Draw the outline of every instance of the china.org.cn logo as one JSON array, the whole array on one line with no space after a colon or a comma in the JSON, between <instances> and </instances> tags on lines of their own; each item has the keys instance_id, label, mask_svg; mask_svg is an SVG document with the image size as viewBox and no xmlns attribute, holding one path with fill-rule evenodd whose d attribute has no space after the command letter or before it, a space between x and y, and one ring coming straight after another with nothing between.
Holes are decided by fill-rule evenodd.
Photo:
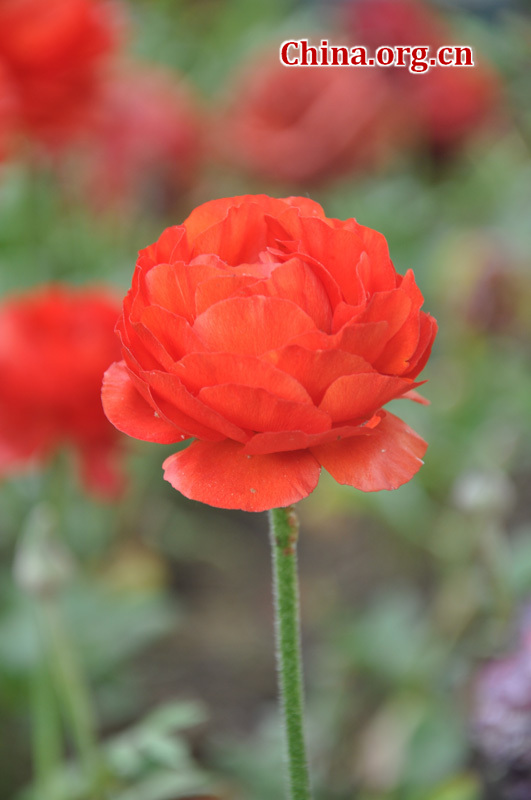
<instances>
[{"instance_id":1,"label":"china.org.cn logo","mask_svg":"<svg viewBox=\"0 0 531 800\"><path fill-rule=\"evenodd\" d=\"M377 48L372 55L365 46L330 45L327 39L322 39L319 46L310 45L308 39L285 40L280 47L280 62L287 67L301 66L394 67L407 68L413 74L424 74L432 67L474 67L473 49L469 46L454 45L440 46L434 53L429 46L422 45L416 46L382 46Z\"/></svg>"}]
</instances>

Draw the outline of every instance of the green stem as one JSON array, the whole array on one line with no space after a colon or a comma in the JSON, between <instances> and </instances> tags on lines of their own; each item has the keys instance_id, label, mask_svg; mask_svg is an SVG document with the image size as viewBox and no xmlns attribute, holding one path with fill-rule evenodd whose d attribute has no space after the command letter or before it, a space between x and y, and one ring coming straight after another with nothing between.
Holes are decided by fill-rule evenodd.
<instances>
[{"instance_id":1,"label":"green stem","mask_svg":"<svg viewBox=\"0 0 531 800\"><path fill-rule=\"evenodd\" d=\"M289 786L289 796L291 800L310 800L311 796L303 726L303 691L300 637L300 622L296 548L298 536L298 520L293 507L270 510L270 535L272 551L277 662L280 696L282 701Z\"/></svg>"},{"instance_id":2,"label":"green stem","mask_svg":"<svg viewBox=\"0 0 531 800\"><path fill-rule=\"evenodd\" d=\"M64 703L65 711L85 776L91 789L91 798L99 800L105 796L102 786L102 768L95 731L95 723L89 696L83 679L60 612L55 599L44 598L41 605L41 612L49 643L52 668L55 674L58 692Z\"/></svg>"},{"instance_id":3,"label":"green stem","mask_svg":"<svg viewBox=\"0 0 531 800\"><path fill-rule=\"evenodd\" d=\"M57 775L62 759L61 731L56 704L47 667L43 664L32 673L32 728L33 760L35 775L35 782L39 797L43 800L53 800L54 796L52 781Z\"/></svg>"}]
</instances>

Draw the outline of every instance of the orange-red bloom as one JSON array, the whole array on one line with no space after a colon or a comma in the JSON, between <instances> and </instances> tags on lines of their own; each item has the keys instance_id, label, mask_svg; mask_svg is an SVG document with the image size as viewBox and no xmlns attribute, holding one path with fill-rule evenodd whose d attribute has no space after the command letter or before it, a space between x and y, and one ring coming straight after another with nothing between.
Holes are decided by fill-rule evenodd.
<instances>
[{"instance_id":1,"label":"orange-red bloom","mask_svg":"<svg viewBox=\"0 0 531 800\"><path fill-rule=\"evenodd\" d=\"M167 229L156 243L141 252L117 328L121 339L123 360L106 371L103 392L104 411L117 428L137 438L169 444L194 437L198 441L164 461L166 480L188 497L221 507L257 511L292 504L315 489L323 465L337 481L368 491L395 488L408 481L419 468L427 444L395 415L381 409L389 400L409 394L429 355L437 326L432 317L420 310L423 299L410 270L403 278L394 271L384 236L351 220L326 219L320 205L306 198L273 199L262 195L215 200L198 207L182 225Z\"/></svg>"},{"instance_id":2,"label":"orange-red bloom","mask_svg":"<svg viewBox=\"0 0 531 800\"><path fill-rule=\"evenodd\" d=\"M3 0L0 4L0 64L9 76L17 101L17 116L21 130L50 147L57 147L70 139L84 124L87 111L98 91L104 57L112 50L116 39L116 11L110 0Z\"/></svg>"},{"instance_id":3,"label":"orange-red bloom","mask_svg":"<svg viewBox=\"0 0 531 800\"><path fill-rule=\"evenodd\" d=\"M88 489L111 496L121 488L122 478L116 467L119 436L104 416L99 395L103 372L119 354L119 347L114 334L114 326L120 309L116 300L103 290L74 289L58 285L34 290L3 300L0 308L0 475L9 475L34 464L42 464L64 443L72 445L80 458L83 481Z\"/></svg>"},{"instance_id":4,"label":"orange-red bloom","mask_svg":"<svg viewBox=\"0 0 531 800\"><path fill-rule=\"evenodd\" d=\"M264 59L246 65L239 84L233 90L234 99L216 130L215 145L229 161L251 172L270 179L304 185L311 185L340 175L346 170L369 170L381 166L400 143L406 128L389 86L374 69L334 67L285 67L276 60Z\"/></svg>"}]
</instances>

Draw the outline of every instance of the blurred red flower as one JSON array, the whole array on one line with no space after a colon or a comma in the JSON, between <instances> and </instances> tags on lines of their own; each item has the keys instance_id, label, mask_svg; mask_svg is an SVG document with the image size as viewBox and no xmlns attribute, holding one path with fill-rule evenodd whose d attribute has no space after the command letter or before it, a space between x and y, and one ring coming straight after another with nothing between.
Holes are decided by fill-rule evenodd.
<instances>
[{"instance_id":1,"label":"blurred red flower","mask_svg":"<svg viewBox=\"0 0 531 800\"><path fill-rule=\"evenodd\" d=\"M141 439L168 444L195 437L198 441L164 461L166 479L186 496L219 507L258 511L291 504L308 495L317 485L322 465L340 482L367 491L398 488L418 470L427 444L402 421L381 408L392 399L409 395L429 355L437 326L432 317L420 310L423 299L410 270L403 278L394 271L384 236L351 220L326 219L320 205L306 198L273 199L262 195L215 200L198 207L183 224L167 229L156 243L141 252L117 328L121 339L123 360L109 368L104 379L103 402L107 416L119 430Z\"/></svg>"},{"instance_id":2,"label":"blurred red flower","mask_svg":"<svg viewBox=\"0 0 531 800\"><path fill-rule=\"evenodd\" d=\"M413 74L405 67L390 67L380 71L391 86L409 121L410 128L434 155L444 155L459 146L477 129L492 123L501 113L501 85L492 68L475 52L475 67L431 67L428 72ZM435 56L437 49L442 46L463 45L463 41L456 41L455 34L433 8L420 0L359 0L349 6L349 24L357 44L364 44L372 48L383 46L429 46L431 56Z\"/></svg>"},{"instance_id":3,"label":"blurred red flower","mask_svg":"<svg viewBox=\"0 0 531 800\"><path fill-rule=\"evenodd\" d=\"M12 149L15 135L16 115L16 97L12 83L9 75L5 68L0 61L0 162L9 156Z\"/></svg>"},{"instance_id":4,"label":"blurred red flower","mask_svg":"<svg viewBox=\"0 0 531 800\"><path fill-rule=\"evenodd\" d=\"M165 212L172 208L193 183L202 154L202 127L199 113L190 91L179 76L156 68L137 65L124 65L121 71L107 80L91 120L73 153L74 187L86 193L95 208L107 210L113 207L129 213L135 210Z\"/></svg>"},{"instance_id":5,"label":"blurred red flower","mask_svg":"<svg viewBox=\"0 0 531 800\"><path fill-rule=\"evenodd\" d=\"M3 0L0 4L0 63L9 76L17 98L17 114L20 127L27 134L52 148L62 145L83 127L86 113L98 89L105 56L113 50L118 32L116 7L108 0Z\"/></svg>"},{"instance_id":6,"label":"blurred red flower","mask_svg":"<svg viewBox=\"0 0 531 800\"><path fill-rule=\"evenodd\" d=\"M103 372L120 353L113 329L120 310L118 302L104 289L77 289L56 285L36 289L3 300L0 306L0 370L2 377L0 388L0 475L9 475L35 464L43 464L64 443L72 445L80 458L82 479L87 489L111 496L121 489L122 477L116 467L120 437L104 416L99 395Z\"/></svg>"},{"instance_id":7,"label":"blurred red flower","mask_svg":"<svg viewBox=\"0 0 531 800\"><path fill-rule=\"evenodd\" d=\"M397 148L406 130L401 112L394 101L391 90L376 70L344 67L285 67L276 59L265 58L241 68L242 75L231 91L232 99L215 132L216 144L227 160L251 172L273 180L289 182L299 185L314 184L337 176L346 170L375 169L382 165Z\"/></svg>"}]
</instances>

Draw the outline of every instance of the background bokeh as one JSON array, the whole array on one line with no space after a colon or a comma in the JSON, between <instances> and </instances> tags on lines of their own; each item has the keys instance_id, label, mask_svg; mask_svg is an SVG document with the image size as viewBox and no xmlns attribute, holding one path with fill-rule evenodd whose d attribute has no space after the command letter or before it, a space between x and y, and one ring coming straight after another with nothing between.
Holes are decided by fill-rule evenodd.
<instances>
[{"instance_id":1,"label":"background bokeh","mask_svg":"<svg viewBox=\"0 0 531 800\"><path fill-rule=\"evenodd\" d=\"M531 384L530 357L531 316L531 17L526 2L359 0L329 2L221 0L131 0L117 4L72 0L67 23L61 1L5 0L0 21L0 303L47 283L104 287L119 300L129 287L137 251L156 239L165 226L179 223L202 201L237 194L308 195L322 204L328 217L355 218L385 234L398 272L411 268L441 329L421 388L431 407L399 402L399 414L430 443L424 466L409 484L392 493L363 494L323 476L316 491L301 504L300 572L309 740L317 800L524 800L531 797ZM209 800L270 800L283 796L266 515L221 511L186 500L162 480L161 462L176 448L122 439L125 493L111 500L92 495L77 477L72 448L60 447L37 465L10 465L0 450L0 800ZM305 37L340 44L470 44L477 66L412 75L405 70L287 69L277 65L280 42ZM75 725L80 716L98 733L96 752ZM97 762L98 785L86 779Z\"/></svg>"}]
</instances>

